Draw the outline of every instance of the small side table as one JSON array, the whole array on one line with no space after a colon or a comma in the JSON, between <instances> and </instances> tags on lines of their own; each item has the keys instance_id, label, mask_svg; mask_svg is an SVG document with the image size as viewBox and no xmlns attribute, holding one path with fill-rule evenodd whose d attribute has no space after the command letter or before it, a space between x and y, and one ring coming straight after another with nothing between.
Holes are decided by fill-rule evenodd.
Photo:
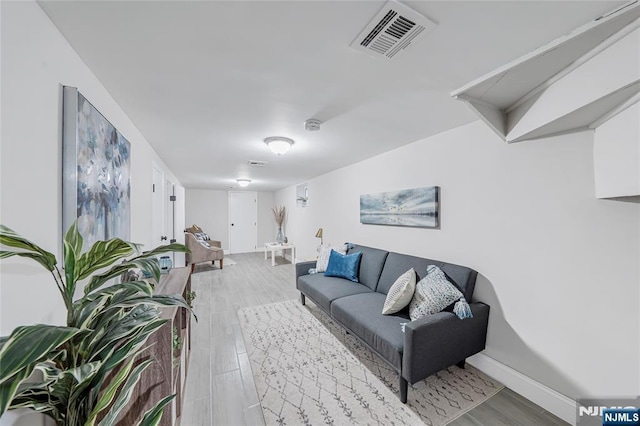
<instances>
[{"instance_id":1,"label":"small side table","mask_svg":"<svg viewBox=\"0 0 640 426\"><path fill-rule=\"evenodd\" d=\"M269 243L265 243L265 260L269 259L268 258L268 253L271 252L271 262L272 266L275 266L275 251L282 251L282 256L284 256L286 250L291 250L291 260L292 258L291 264L295 263L295 249L294 245L289 243L287 244Z\"/></svg>"}]
</instances>

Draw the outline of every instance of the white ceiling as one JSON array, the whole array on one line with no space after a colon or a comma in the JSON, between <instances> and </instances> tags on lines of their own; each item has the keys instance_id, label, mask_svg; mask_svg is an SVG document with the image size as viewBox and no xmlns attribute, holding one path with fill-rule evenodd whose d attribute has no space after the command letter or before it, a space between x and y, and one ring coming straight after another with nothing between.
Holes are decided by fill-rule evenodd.
<instances>
[{"instance_id":1,"label":"white ceiling","mask_svg":"<svg viewBox=\"0 0 640 426\"><path fill-rule=\"evenodd\" d=\"M348 46L383 5L384 1L40 1L43 9L186 188L228 189L236 186L235 178L253 179L250 189L270 192L475 120L475 115L448 95L451 91L621 5L622 1L522 1L500 2L472 1L407 1L402 3L437 22L437 27L392 61L372 58ZM262 139L276 135L293 138L296 142L290 152L280 158L270 153ZM325 121L319 132L305 132L303 122L311 117ZM264 168L248 167L248 160L268 161Z\"/></svg>"}]
</instances>

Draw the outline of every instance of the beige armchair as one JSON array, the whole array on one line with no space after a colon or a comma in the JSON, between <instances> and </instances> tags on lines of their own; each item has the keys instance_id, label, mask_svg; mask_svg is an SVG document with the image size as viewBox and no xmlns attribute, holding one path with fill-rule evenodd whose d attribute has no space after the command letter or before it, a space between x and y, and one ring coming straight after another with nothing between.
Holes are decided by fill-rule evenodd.
<instances>
[{"instance_id":1,"label":"beige armchair","mask_svg":"<svg viewBox=\"0 0 640 426\"><path fill-rule=\"evenodd\" d=\"M191 271L193 272L196 263L208 262L210 261L214 265L216 260L219 260L220 268L222 270L223 266L224 251L221 247L221 241L205 240L197 238L195 232L190 232L194 228L188 228L185 233L185 244L190 251L191 252L186 254L186 266L191 265Z\"/></svg>"}]
</instances>

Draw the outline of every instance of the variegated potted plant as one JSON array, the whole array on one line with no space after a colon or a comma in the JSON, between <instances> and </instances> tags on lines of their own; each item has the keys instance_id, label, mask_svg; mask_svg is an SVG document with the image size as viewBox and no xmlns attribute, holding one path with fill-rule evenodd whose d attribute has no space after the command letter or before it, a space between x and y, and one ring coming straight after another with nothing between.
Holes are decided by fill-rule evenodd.
<instances>
[{"instance_id":1,"label":"variegated potted plant","mask_svg":"<svg viewBox=\"0 0 640 426\"><path fill-rule=\"evenodd\" d=\"M63 300L67 313L67 326L41 324L17 327L10 336L0 337L0 416L10 409L28 408L51 417L57 425L113 425L122 410L130 400L134 388L144 370L152 361L139 362L138 357L146 348L145 344L150 335L164 324L158 306L178 306L191 310L181 295L153 295L154 283L159 280L160 271L156 255L167 252L186 252L186 247L180 244L171 244L140 254L138 245L118 239L97 242L84 252L82 238L75 223L65 235L63 243L63 270L58 266L55 256L5 226L0 225L0 243L11 250L0 251L0 259L15 256L30 258L50 272ZM138 426L158 425L164 408L175 395L168 395L142 416ZM115 283L123 273L138 268L147 272L152 278ZM84 284L81 297L75 297L77 286Z\"/></svg>"}]
</instances>

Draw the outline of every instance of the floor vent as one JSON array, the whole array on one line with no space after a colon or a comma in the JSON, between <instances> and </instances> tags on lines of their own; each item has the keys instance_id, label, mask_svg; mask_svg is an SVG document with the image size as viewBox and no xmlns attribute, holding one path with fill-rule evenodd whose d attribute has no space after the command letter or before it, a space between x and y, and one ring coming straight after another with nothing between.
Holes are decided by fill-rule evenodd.
<instances>
[{"instance_id":1,"label":"floor vent","mask_svg":"<svg viewBox=\"0 0 640 426\"><path fill-rule=\"evenodd\" d=\"M430 29L436 26L434 22L404 5L393 1L388 1L384 6L355 39L350 46L357 50L362 51L374 57L383 57L387 59L391 59L408 48L413 43Z\"/></svg>"}]
</instances>

